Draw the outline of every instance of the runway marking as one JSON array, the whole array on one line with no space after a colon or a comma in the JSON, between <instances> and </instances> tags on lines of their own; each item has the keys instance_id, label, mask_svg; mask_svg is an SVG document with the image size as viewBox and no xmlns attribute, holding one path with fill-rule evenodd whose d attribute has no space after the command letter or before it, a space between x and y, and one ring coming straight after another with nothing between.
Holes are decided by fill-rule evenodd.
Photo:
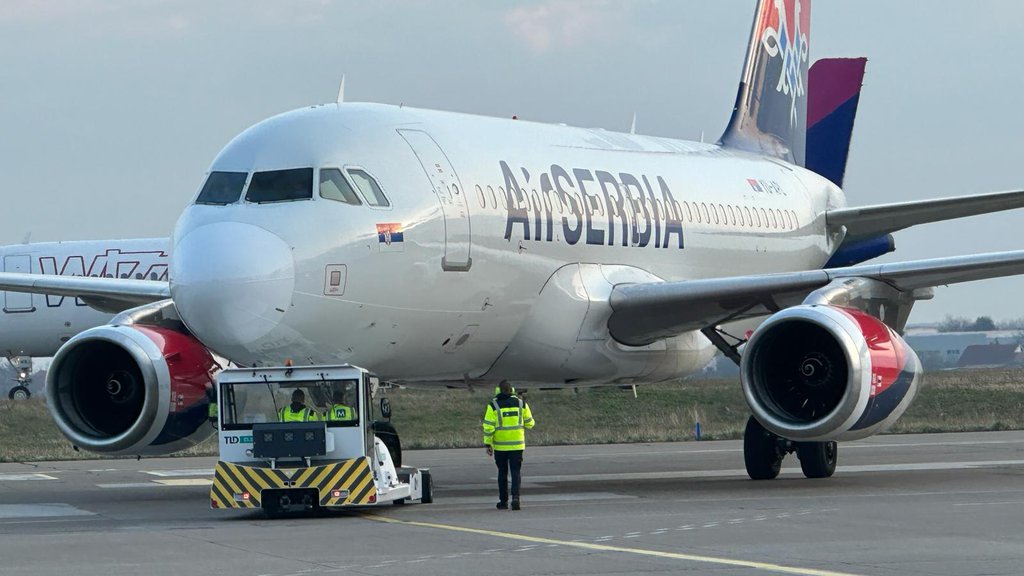
<instances>
[{"instance_id":1,"label":"runway marking","mask_svg":"<svg viewBox=\"0 0 1024 576\"><path fill-rule=\"evenodd\" d=\"M560 475L534 476L533 481L541 483L568 482L617 481L673 479L717 478L734 476L747 477L746 469L725 469L723 470L699 470L625 473L601 473L582 475ZM1007 466L1024 466L1024 460L994 460L990 461L934 462L899 464L883 464L838 466L835 473L853 473L876 472L958 470ZM798 467L782 468L781 475L798 474L802 475L802 470Z\"/></svg>"},{"instance_id":2,"label":"runway marking","mask_svg":"<svg viewBox=\"0 0 1024 576\"><path fill-rule=\"evenodd\" d=\"M140 471L144 474L160 477L196 476L207 476L211 477L215 474L213 469L205 468L207 469L192 469L170 470Z\"/></svg>"},{"instance_id":3,"label":"runway marking","mask_svg":"<svg viewBox=\"0 0 1024 576\"><path fill-rule=\"evenodd\" d=\"M39 504L20 504L0 505L0 518L6 519L21 518L39 518L58 517L81 516L91 516L96 514L91 512L77 508L65 503L43 503Z\"/></svg>"},{"instance_id":4,"label":"runway marking","mask_svg":"<svg viewBox=\"0 0 1024 576\"><path fill-rule=\"evenodd\" d=\"M379 522L467 533L542 544L552 544L604 552L614 552L679 560L701 563L741 567L764 571L805 576L855 576L850 573L797 567L738 559L634 548L584 542L576 542L500 531L472 528L455 525L403 520L365 513L362 517Z\"/></svg>"},{"instance_id":5,"label":"runway marking","mask_svg":"<svg viewBox=\"0 0 1024 576\"><path fill-rule=\"evenodd\" d=\"M57 480L57 478L46 474L36 473L29 473L27 474L0 474L0 481L20 481L43 480Z\"/></svg>"},{"instance_id":6,"label":"runway marking","mask_svg":"<svg viewBox=\"0 0 1024 576\"><path fill-rule=\"evenodd\" d=\"M96 484L96 487L103 489L115 489L138 488L156 488L161 486L154 482L138 482L136 483L106 483Z\"/></svg>"},{"instance_id":7,"label":"runway marking","mask_svg":"<svg viewBox=\"0 0 1024 576\"><path fill-rule=\"evenodd\" d=\"M976 506L999 505L1013 505L1024 504L1024 501L1003 501L999 502L990 502L968 503L955 503L954 506Z\"/></svg>"},{"instance_id":8,"label":"runway marking","mask_svg":"<svg viewBox=\"0 0 1024 576\"><path fill-rule=\"evenodd\" d=\"M575 493L541 494L528 497L529 504L549 502L605 500L633 500L639 497L632 495L602 492L579 492ZM446 498L442 502L447 505L494 503L493 496L469 496ZM488 488L492 488L492 485L488 484Z\"/></svg>"},{"instance_id":9,"label":"runway marking","mask_svg":"<svg viewBox=\"0 0 1024 576\"><path fill-rule=\"evenodd\" d=\"M174 478L170 479L160 479L153 481L158 484L168 486L210 486L213 482L212 478Z\"/></svg>"}]
</instances>

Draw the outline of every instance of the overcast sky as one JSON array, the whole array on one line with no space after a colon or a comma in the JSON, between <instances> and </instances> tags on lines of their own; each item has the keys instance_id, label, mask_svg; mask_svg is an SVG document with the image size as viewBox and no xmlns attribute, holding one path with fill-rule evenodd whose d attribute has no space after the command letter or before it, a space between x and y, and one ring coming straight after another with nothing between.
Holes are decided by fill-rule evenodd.
<instances>
[{"instance_id":1,"label":"overcast sky","mask_svg":"<svg viewBox=\"0 0 1024 576\"><path fill-rule=\"evenodd\" d=\"M729 116L751 23L754 0L666 1L543 0L530 2L424 2L301 0L0 0L0 245L21 242L29 232L33 241L168 236L182 207L192 198L216 152L242 129L270 115L314 103L334 101L341 74L347 75L347 100L392 103L626 131L635 111L640 133L689 139L717 138ZM851 206L1024 188L1024 76L1020 62L1024 49L1024 4L1016 1L816 1L812 14L811 57L868 56L869 62L845 185ZM926 226L897 233L897 252L889 261L1024 248L1024 210ZM919 304L911 321L939 320L945 315L1024 317L1024 279L1003 279L938 289L935 301Z\"/></svg>"}]
</instances>

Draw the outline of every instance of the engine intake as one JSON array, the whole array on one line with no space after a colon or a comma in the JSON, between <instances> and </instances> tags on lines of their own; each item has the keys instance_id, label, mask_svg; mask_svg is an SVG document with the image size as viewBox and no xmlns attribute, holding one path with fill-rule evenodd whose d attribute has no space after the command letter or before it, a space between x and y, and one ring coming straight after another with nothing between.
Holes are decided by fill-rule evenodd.
<instances>
[{"instance_id":1,"label":"engine intake","mask_svg":"<svg viewBox=\"0 0 1024 576\"><path fill-rule=\"evenodd\" d=\"M209 405L214 397L212 376L217 366L208 350L189 335L166 328L142 325L107 325L86 330L68 341L54 357L47 378L46 391L49 408L60 430L76 446L94 452L112 455L161 455L184 449L203 440L213 432L213 427L207 425Z\"/></svg>"},{"instance_id":2,"label":"engine intake","mask_svg":"<svg viewBox=\"0 0 1024 576\"><path fill-rule=\"evenodd\" d=\"M758 328L747 343L741 364L741 380L745 398L755 417L768 429L784 438L803 441L834 441L860 439L885 430L900 417L915 397L922 370L917 356L896 333L879 320L858 310L828 306L803 305L786 309L774 315Z\"/></svg>"}]
</instances>

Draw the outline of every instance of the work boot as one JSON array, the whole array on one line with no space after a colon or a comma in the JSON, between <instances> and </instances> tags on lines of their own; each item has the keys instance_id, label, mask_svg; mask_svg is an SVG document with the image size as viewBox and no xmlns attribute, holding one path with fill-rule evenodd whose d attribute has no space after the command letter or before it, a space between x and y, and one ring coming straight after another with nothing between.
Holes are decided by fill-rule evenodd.
<instances>
[{"instance_id":1,"label":"work boot","mask_svg":"<svg viewBox=\"0 0 1024 576\"><path fill-rule=\"evenodd\" d=\"M509 506L507 501L499 501L495 507L499 510L508 510ZM516 507L518 505L517 501L513 503Z\"/></svg>"},{"instance_id":2,"label":"work boot","mask_svg":"<svg viewBox=\"0 0 1024 576\"><path fill-rule=\"evenodd\" d=\"M520 501L518 497L517 498L513 498L511 502L511 509L515 511L521 510Z\"/></svg>"}]
</instances>

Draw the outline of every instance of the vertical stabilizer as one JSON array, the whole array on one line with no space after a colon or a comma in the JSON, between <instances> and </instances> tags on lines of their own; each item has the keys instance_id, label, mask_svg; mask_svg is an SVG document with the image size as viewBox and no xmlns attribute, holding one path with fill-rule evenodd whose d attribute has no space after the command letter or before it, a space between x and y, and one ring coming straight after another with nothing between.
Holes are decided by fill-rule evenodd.
<instances>
[{"instance_id":1,"label":"vertical stabilizer","mask_svg":"<svg viewBox=\"0 0 1024 576\"><path fill-rule=\"evenodd\" d=\"M806 91L809 53L810 19L810 0L760 0L757 6L745 63L732 116L726 129L719 142L723 146L740 149L781 158L793 163L803 165L805 158L806 117L807 107Z\"/></svg>"},{"instance_id":2,"label":"vertical stabilizer","mask_svg":"<svg viewBox=\"0 0 1024 576\"><path fill-rule=\"evenodd\" d=\"M842 187L867 59L863 58L829 58L816 61L809 71L807 109L806 168L830 180L838 186Z\"/></svg>"}]
</instances>

